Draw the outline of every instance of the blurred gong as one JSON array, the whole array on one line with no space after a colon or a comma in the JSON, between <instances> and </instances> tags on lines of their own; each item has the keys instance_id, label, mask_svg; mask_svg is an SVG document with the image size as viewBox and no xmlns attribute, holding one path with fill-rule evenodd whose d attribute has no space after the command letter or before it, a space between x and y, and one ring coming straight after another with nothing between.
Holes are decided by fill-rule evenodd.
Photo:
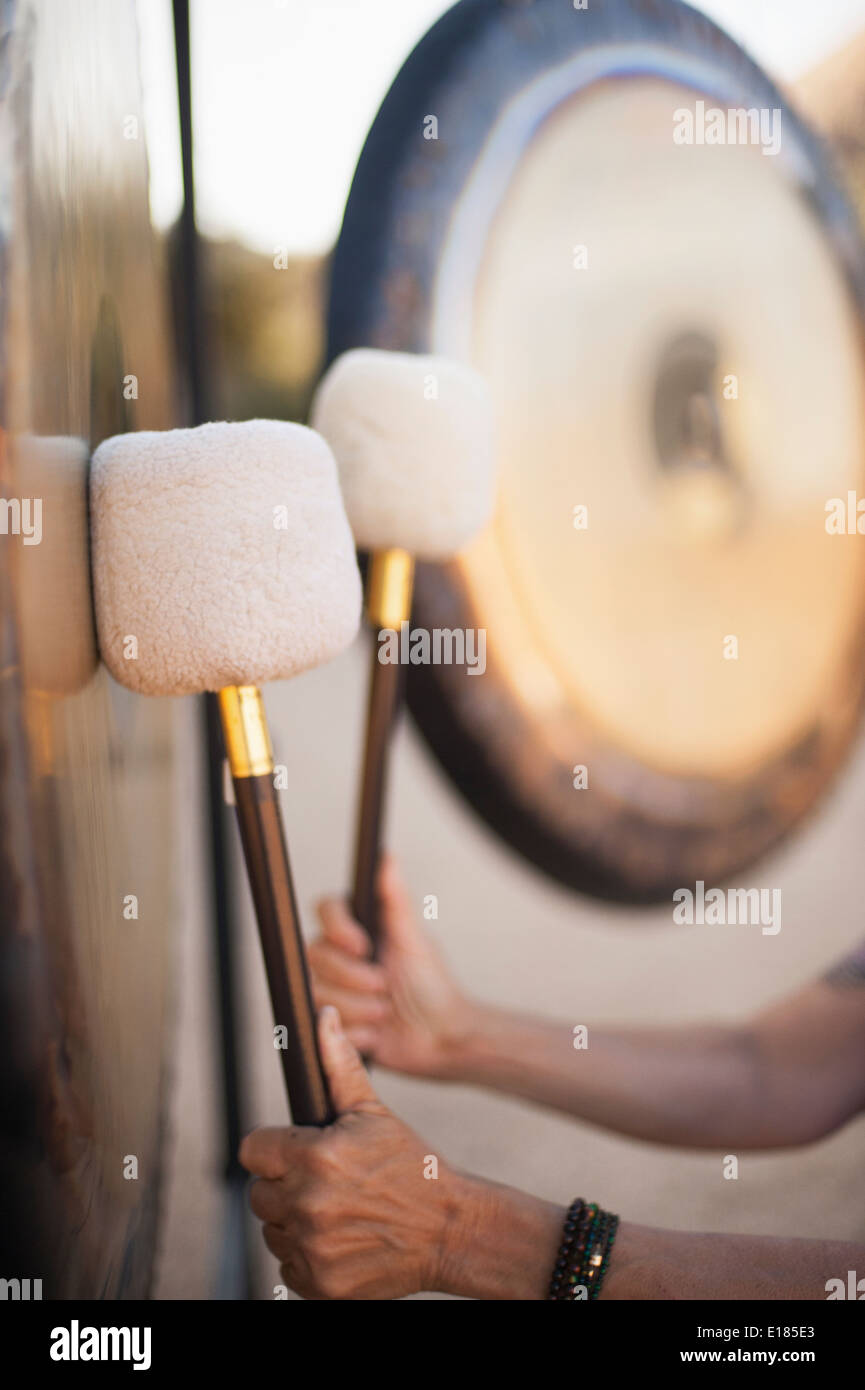
<instances>
[{"instance_id":1,"label":"blurred gong","mask_svg":"<svg viewBox=\"0 0 865 1390\"><path fill-rule=\"evenodd\" d=\"M29 517L29 529L0 535L0 1234L3 1278L40 1281L42 1298L141 1298L150 1287L156 1237L170 1012L171 950L176 931L173 711L166 702L141 701L113 683L98 663L92 616L87 514L89 452L108 434L135 428L163 429L176 422L176 368L168 335L166 277L150 220L147 159L141 122L136 13L133 0L86 0L67 8L45 0L23 0L2 13L3 102L0 117L2 300L2 496Z\"/></svg>"},{"instance_id":2,"label":"blurred gong","mask_svg":"<svg viewBox=\"0 0 865 1390\"><path fill-rule=\"evenodd\" d=\"M483 678L470 678L462 667L411 667L410 706L435 752L474 807L517 849L561 881L607 898L649 903L696 879L721 880L752 864L816 803L852 742L865 676L865 552L854 536L826 533L826 502L865 494L865 363L862 354L863 271L856 221L826 164L824 153L769 80L714 24L672 0L605 0L580 11L561 0L465 0L445 16L412 54L383 104L360 159L335 260L329 330L332 354L360 344L449 353L472 361L488 378L498 406L501 483L496 519L487 532L454 567L420 570L414 622L422 626L486 628L488 664ZM737 142L705 143L706 112L725 115L725 129L741 132ZM742 109L756 114L731 128L725 113ZM689 113L694 143L679 143Z\"/></svg>"}]
</instances>

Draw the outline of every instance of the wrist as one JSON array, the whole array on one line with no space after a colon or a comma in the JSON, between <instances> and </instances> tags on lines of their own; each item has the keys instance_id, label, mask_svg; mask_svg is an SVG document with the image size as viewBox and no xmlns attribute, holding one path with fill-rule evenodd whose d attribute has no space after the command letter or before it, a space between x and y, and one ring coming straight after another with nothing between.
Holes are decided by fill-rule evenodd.
<instances>
[{"instance_id":1,"label":"wrist","mask_svg":"<svg viewBox=\"0 0 865 1390\"><path fill-rule=\"evenodd\" d=\"M561 1236L566 1209L517 1190L456 1173L448 1174L445 1212L433 1289L472 1299L533 1301L545 1299Z\"/></svg>"},{"instance_id":2,"label":"wrist","mask_svg":"<svg viewBox=\"0 0 865 1390\"><path fill-rule=\"evenodd\" d=\"M480 1058L493 1051L492 1041L496 1028L496 1021L500 1016L499 1011L475 1000L464 999L453 1013L438 1039L439 1062L437 1068L437 1079L458 1082L463 1082L472 1080Z\"/></svg>"}]
</instances>

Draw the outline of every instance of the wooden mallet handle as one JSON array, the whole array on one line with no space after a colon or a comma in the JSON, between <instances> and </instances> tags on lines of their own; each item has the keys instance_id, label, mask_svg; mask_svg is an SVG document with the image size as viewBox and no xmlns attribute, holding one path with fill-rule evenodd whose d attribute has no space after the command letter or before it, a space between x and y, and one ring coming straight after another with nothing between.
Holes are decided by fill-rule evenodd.
<instances>
[{"instance_id":1,"label":"wooden mallet handle","mask_svg":"<svg viewBox=\"0 0 865 1390\"><path fill-rule=\"evenodd\" d=\"M351 902L354 916L372 937L374 958L380 943L376 878L379 864L390 745L401 706L404 678L403 663L381 663L378 658L377 633L385 629L400 632L401 624L410 620L414 567L412 556L403 550L391 549L371 555L367 579L366 614L374 637L367 718L366 737L360 793L353 887Z\"/></svg>"},{"instance_id":2,"label":"wooden mallet handle","mask_svg":"<svg viewBox=\"0 0 865 1390\"><path fill-rule=\"evenodd\" d=\"M241 839L253 898L275 1023L285 1029L284 1046L279 1049L294 1124L326 1126L335 1118L318 1047L316 1019L282 819L273 780L273 759L260 692L251 687L230 687L218 693L229 766L232 774Z\"/></svg>"}]
</instances>

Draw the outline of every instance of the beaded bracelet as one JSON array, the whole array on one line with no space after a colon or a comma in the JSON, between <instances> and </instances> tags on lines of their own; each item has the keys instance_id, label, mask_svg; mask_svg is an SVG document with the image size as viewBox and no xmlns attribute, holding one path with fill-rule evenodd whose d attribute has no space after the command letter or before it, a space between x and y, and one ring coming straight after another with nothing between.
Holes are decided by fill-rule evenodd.
<instances>
[{"instance_id":1,"label":"beaded bracelet","mask_svg":"<svg viewBox=\"0 0 865 1390\"><path fill-rule=\"evenodd\" d=\"M562 1240L552 1274L548 1299L558 1301L594 1300L598 1297L608 1266L619 1222L618 1216L602 1210L597 1203L587 1203L582 1199L575 1199L569 1207L564 1225Z\"/></svg>"}]
</instances>

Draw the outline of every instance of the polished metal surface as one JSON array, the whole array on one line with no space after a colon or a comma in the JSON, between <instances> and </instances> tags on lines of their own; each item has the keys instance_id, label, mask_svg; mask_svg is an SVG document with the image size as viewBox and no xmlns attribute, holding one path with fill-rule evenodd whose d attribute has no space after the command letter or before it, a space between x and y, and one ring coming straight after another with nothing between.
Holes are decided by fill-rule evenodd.
<instances>
[{"instance_id":1,"label":"polished metal surface","mask_svg":"<svg viewBox=\"0 0 865 1390\"><path fill-rule=\"evenodd\" d=\"M176 373L169 344L165 264L150 221L134 3L129 0L27 0L4 9L0 160L2 239L2 494L41 505L42 539L32 545L23 534L1 535L0 821L3 1144L0 1175L6 1208L4 1273L43 1278L44 1298L144 1296L149 1286L154 1242L170 999L170 951L173 922L172 706L135 697L114 684L97 661L90 596L86 487L88 455L104 436L128 429L165 428L176 422Z\"/></svg>"}]
</instances>

